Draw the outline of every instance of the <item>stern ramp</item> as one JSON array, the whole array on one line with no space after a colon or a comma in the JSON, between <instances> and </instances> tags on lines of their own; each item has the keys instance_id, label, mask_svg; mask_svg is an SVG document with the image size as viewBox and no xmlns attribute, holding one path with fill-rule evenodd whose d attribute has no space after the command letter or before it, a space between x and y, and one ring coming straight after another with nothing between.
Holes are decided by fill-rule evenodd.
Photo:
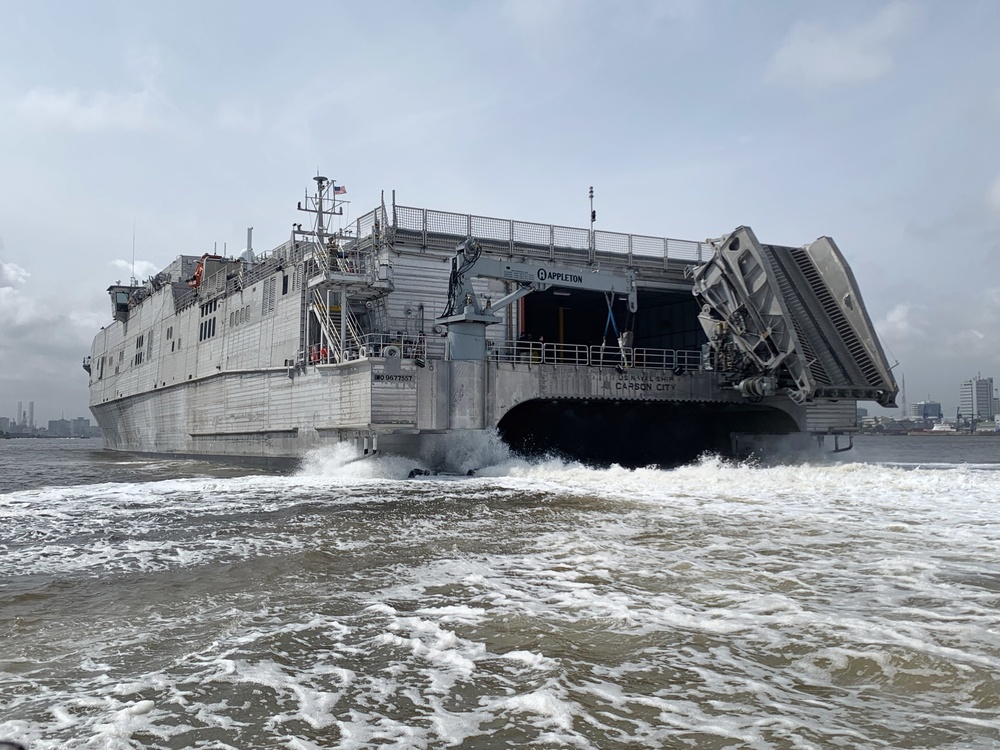
<instances>
[{"instance_id":1,"label":"stern ramp","mask_svg":"<svg viewBox=\"0 0 1000 750\"><path fill-rule=\"evenodd\" d=\"M800 248L760 244L750 227L741 227L714 244L715 252L707 262L693 268L694 294L702 305L700 320L721 368L770 378L797 404L820 399L846 399L873 400L886 407L894 406L898 389L859 292L854 276L832 238L822 237ZM726 350L734 356L719 356Z\"/></svg>"}]
</instances>

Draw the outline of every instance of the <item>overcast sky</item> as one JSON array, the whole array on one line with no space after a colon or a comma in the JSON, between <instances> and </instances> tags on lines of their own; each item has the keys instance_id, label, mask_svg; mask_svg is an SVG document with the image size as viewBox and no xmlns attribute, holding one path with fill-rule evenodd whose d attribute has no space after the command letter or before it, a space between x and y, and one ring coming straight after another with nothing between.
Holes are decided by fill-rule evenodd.
<instances>
[{"instance_id":1,"label":"overcast sky","mask_svg":"<svg viewBox=\"0 0 1000 750\"><path fill-rule=\"evenodd\" d=\"M299 199L318 169L348 187L352 215L365 213L394 188L399 204L585 227L588 186L595 186L598 228L686 239L717 237L745 223L766 243L797 245L831 235L852 265L868 308L911 401L932 397L954 414L960 381L978 373L1000 379L1000 7L995 0L944 2L673 0L509 0L493 2L303 2L293 5L243 2L4 2L0 38L0 416L15 416L17 401L36 401L36 422L87 415L87 376L80 366L95 332L111 318L106 286L130 275L133 235L138 276L159 270L178 255L242 249L251 224L257 250L285 240Z\"/></svg>"}]
</instances>

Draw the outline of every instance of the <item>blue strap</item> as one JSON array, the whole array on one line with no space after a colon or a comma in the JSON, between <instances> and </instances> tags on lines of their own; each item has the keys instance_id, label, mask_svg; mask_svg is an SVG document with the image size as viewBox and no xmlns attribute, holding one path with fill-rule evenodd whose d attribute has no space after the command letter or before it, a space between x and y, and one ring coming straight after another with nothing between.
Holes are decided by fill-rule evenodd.
<instances>
[{"instance_id":1,"label":"blue strap","mask_svg":"<svg viewBox=\"0 0 1000 750\"><path fill-rule=\"evenodd\" d=\"M608 317L606 321L606 325L604 331L604 340L606 340L609 324L615 334L616 339L619 338L619 334L612 310L613 300L613 294L609 295L606 294L606 300L608 307Z\"/></svg>"}]
</instances>

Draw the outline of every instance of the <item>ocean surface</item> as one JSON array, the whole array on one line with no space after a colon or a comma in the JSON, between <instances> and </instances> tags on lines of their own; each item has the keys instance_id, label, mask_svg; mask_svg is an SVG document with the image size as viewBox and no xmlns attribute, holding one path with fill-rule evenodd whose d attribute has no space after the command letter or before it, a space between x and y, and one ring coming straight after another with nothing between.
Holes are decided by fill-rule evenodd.
<instances>
[{"instance_id":1,"label":"ocean surface","mask_svg":"<svg viewBox=\"0 0 1000 750\"><path fill-rule=\"evenodd\" d=\"M520 461L489 444L469 453L468 464L488 465L472 477L406 478L413 462L387 458L352 463L346 449L313 455L297 473L275 474L194 462L142 460L104 452L96 440L0 440L0 737L30 748L498 748L1000 748L1000 438L857 438L855 450L806 464L761 467L707 458L681 469L597 469L556 460Z\"/></svg>"}]
</instances>

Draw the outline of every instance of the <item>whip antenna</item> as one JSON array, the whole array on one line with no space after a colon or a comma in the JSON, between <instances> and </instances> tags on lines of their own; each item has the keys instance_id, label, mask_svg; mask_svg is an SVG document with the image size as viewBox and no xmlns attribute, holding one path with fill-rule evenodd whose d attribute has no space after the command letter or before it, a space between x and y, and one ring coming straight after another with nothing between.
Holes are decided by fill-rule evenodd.
<instances>
[{"instance_id":1,"label":"whip antenna","mask_svg":"<svg viewBox=\"0 0 1000 750\"><path fill-rule=\"evenodd\" d=\"M130 286L136 286L137 282L135 275L135 250L136 228L136 220L134 217L133 224L132 249L131 270Z\"/></svg>"}]
</instances>

